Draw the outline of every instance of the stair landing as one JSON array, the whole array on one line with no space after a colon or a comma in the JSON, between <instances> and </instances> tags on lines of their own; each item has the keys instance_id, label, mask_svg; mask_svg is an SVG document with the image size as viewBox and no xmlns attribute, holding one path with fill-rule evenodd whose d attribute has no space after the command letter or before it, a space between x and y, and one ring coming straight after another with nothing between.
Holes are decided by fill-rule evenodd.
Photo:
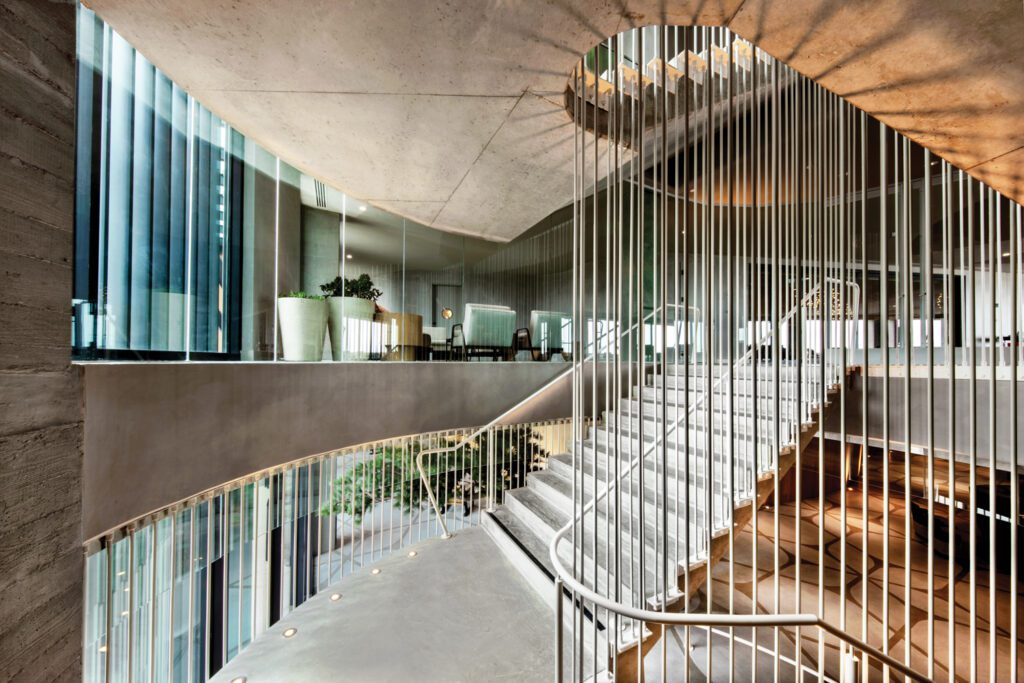
<instances>
[{"instance_id":1,"label":"stair landing","mask_svg":"<svg viewBox=\"0 0 1024 683\"><path fill-rule=\"evenodd\" d=\"M243 675L248 683L292 681L482 681L486 680L551 681L554 658L554 627L551 609L496 547L485 530L479 527L460 530L450 540L430 539L371 565L382 570L375 576L368 566L306 602L257 638L210 681L224 683ZM289 627L299 629L296 635L285 640L281 634ZM340 601L330 601L331 593L342 593Z\"/></svg>"}]
</instances>

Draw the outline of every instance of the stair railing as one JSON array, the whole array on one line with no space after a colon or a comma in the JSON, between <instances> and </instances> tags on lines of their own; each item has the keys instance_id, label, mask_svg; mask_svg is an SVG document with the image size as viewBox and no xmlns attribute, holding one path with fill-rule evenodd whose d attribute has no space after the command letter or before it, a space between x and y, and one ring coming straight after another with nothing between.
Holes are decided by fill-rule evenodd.
<instances>
[{"instance_id":1,"label":"stair railing","mask_svg":"<svg viewBox=\"0 0 1024 683\"><path fill-rule=\"evenodd\" d=\"M663 436L659 434L644 450L634 457L619 479L611 482L585 505L577 517L566 524L555 535L550 546L553 560L557 550L557 545L571 528L582 521L582 517L593 510L595 505L617 489L620 482L624 479L661 444L662 440L675 432L681 424L685 424L687 418L677 418ZM764 334L734 363L732 368L721 374L718 378L687 410L687 417L695 412L704 402L706 398L714 393L731 375L734 369L742 366L749 361L760 348L774 336L774 330L770 330ZM819 281L780 321L780 326L787 323L805 307L821 289L822 285ZM857 284L850 282L843 283L836 279L826 277L825 282L844 284L854 290L854 320L859 309L860 288ZM556 562L556 567L561 567L560 563Z\"/></svg>"},{"instance_id":2,"label":"stair railing","mask_svg":"<svg viewBox=\"0 0 1024 683\"><path fill-rule=\"evenodd\" d=\"M549 556L556 573L556 603L560 608L564 587L611 613L637 621L668 626L723 627L816 627L840 639L852 648L883 662L913 680L924 681L930 680L899 661L827 622L821 616L814 614L751 614L671 613L633 607L600 595L583 584L563 564L558 552L558 546L572 528L581 523L584 516L611 493L619 490L619 484L657 448L663 439L674 433L688 419L677 417L671 427L635 456L619 478L611 482L585 505L576 516L556 532L549 546ZM788 323L822 291L823 285L846 287L852 289L853 321L859 320L860 288L856 283L830 278L823 278L803 296L799 302L783 316L779 323L779 328ZM699 408L732 374L735 369L743 367L777 332L772 328L762 336L687 409L687 417ZM832 318L823 296L818 305L822 326ZM562 653L562 630L560 622L556 628L556 653ZM820 362L826 363L826 349L822 347ZM845 311L841 311L841 319L845 321ZM845 325L842 334L846 335Z\"/></svg>"},{"instance_id":3,"label":"stair railing","mask_svg":"<svg viewBox=\"0 0 1024 683\"><path fill-rule=\"evenodd\" d=\"M451 445L420 451L416 458L416 466L430 503L442 528L442 538L452 538L424 465L424 458L428 456L437 456L447 453L453 453L465 447L482 435L497 426L508 417L529 404L574 372L577 363L582 364L594 358L600 345L599 341L615 334L615 329L605 331L601 336L595 335L593 352L580 361L572 361L566 370L560 373L536 390L488 422L456 443ZM493 512L496 470L495 465L494 439L488 439L488 448L487 483L489 493L488 510ZM640 324L652 319L658 311L656 310L645 315L643 319L619 334L620 340L638 328ZM669 303L670 308L681 308L681 306ZM595 320L595 332L598 327Z\"/></svg>"}]
</instances>

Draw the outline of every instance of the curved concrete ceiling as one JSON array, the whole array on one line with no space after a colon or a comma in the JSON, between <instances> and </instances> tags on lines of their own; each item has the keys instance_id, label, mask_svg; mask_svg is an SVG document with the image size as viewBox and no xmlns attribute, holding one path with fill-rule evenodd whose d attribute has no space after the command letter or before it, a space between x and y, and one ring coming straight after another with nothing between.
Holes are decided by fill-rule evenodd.
<instances>
[{"instance_id":1,"label":"curved concrete ceiling","mask_svg":"<svg viewBox=\"0 0 1024 683\"><path fill-rule=\"evenodd\" d=\"M655 24L728 25L742 37L1004 193L1024 202L1024 54L1018 42L1024 33L1024 13L1019 0L844 0L395 0L253 0L246 2L212 2L208 0L87 0L96 11L154 63L216 113L290 163L352 195L429 226L508 241L572 199L572 127L561 98L569 73L581 54L601 40L631 26Z\"/></svg>"}]
</instances>

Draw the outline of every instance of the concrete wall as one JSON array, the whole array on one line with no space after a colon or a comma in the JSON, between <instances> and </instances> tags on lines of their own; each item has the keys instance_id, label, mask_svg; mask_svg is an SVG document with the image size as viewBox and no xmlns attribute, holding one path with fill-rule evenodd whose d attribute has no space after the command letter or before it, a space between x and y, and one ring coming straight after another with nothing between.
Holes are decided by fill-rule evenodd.
<instances>
[{"instance_id":1,"label":"concrete wall","mask_svg":"<svg viewBox=\"0 0 1024 683\"><path fill-rule=\"evenodd\" d=\"M990 420L994 409L996 422L996 456L999 469L1010 470L1012 457L1010 433L1011 425L1024 425L1024 386L1005 380L997 380L994 408L988 379L977 381L975 414L973 418L976 422L975 447L980 465L988 465L991 451ZM934 385L934 442L936 450L942 454L948 451L950 422L954 428L955 450L958 462L969 461L971 449L970 381L955 379L953 410L950 409L948 379L936 378ZM910 407L911 453L927 453L928 384L926 379L912 377L910 385ZM888 433L891 449L902 451L904 447L906 416L903 377L892 377L889 382ZM868 434L869 444L876 447L883 444L885 415L883 396L884 377L872 375L867 378ZM845 410L847 435L853 442L860 443L862 434L864 377L853 376L848 385ZM839 439L842 414L838 409L830 412L826 424L826 437ZM1010 411L1010 397L1015 385L1017 393L1017 413L1014 417ZM1018 439L1017 463L1024 463L1024 439Z\"/></svg>"},{"instance_id":2,"label":"concrete wall","mask_svg":"<svg viewBox=\"0 0 1024 683\"><path fill-rule=\"evenodd\" d=\"M75 4L27 0L5 0L0 7L0 221L0 511L0 680L51 681L80 679L81 660L82 555L80 525L82 411L78 370L69 366L74 170Z\"/></svg>"},{"instance_id":3,"label":"concrete wall","mask_svg":"<svg viewBox=\"0 0 1024 683\"><path fill-rule=\"evenodd\" d=\"M307 456L388 437L485 424L570 367L564 363L187 363L99 364L85 366L86 394L85 459L83 469L83 532L90 539L124 522L241 476ZM567 378L529 408L510 417L509 423L571 415L571 385Z\"/></svg>"}]
</instances>

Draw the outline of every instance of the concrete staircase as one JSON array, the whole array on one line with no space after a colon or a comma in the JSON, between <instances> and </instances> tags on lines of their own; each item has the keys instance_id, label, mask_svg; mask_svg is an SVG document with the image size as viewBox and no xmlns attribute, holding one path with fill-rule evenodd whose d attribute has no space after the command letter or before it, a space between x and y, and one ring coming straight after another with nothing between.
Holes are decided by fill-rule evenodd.
<instances>
[{"instance_id":1,"label":"concrete staircase","mask_svg":"<svg viewBox=\"0 0 1024 683\"><path fill-rule=\"evenodd\" d=\"M773 492L776 473L780 481L794 465L798 445L807 447L846 374L835 367L780 365L777 379L771 363L751 364L748 358L745 365L690 368L649 375L600 420L571 452L550 457L546 470L529 474L527 486L507 492L504 504L485 516L484 524L498 544L546 600L552 601L554 573L549 556L549 545L556 532L612 480L621 480L617 491L600 500L583 520L582 545L563 542L558 550L566 567L580 566L583 583L600 594L637 607L685 611L687 590L693 596L702 588L708 571L727 553L730 523L737 534ZM583 652L577 651L576 678L609 680L613 657L618 679L636 681L637 668L662 631L642 629L633 621L606 614L574 611L567 595L562 596L568 628L583 629ZM669 431L664 445L660 440L663 422ZM778 438L775 442L776 405L778 409Z\"/></svg>"}]
</instances>

